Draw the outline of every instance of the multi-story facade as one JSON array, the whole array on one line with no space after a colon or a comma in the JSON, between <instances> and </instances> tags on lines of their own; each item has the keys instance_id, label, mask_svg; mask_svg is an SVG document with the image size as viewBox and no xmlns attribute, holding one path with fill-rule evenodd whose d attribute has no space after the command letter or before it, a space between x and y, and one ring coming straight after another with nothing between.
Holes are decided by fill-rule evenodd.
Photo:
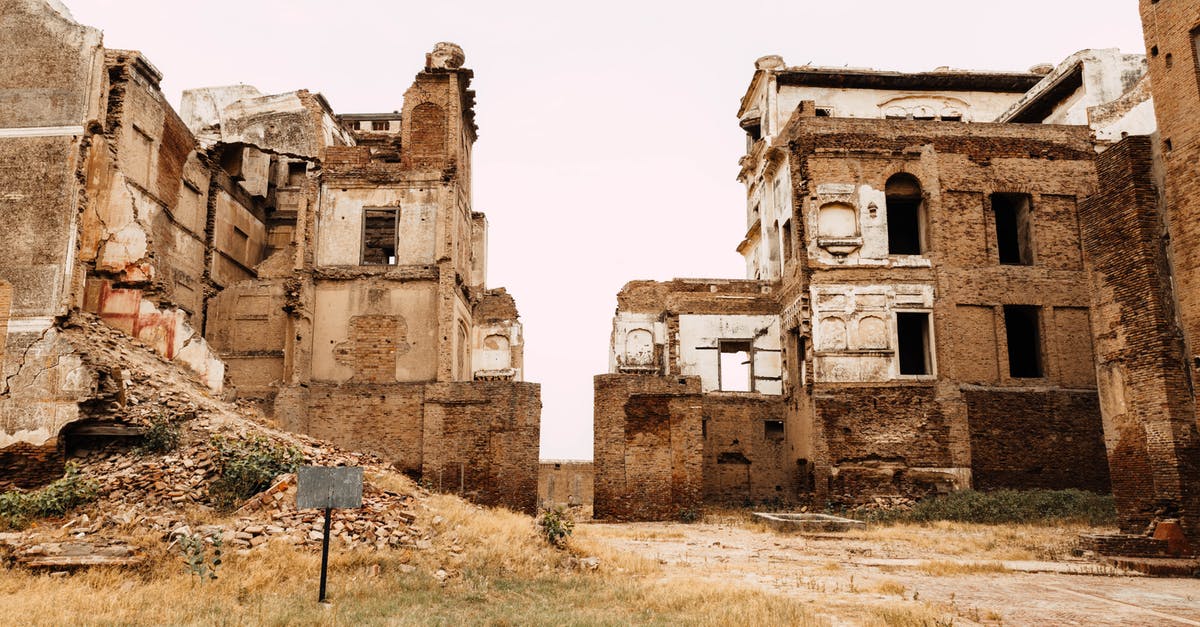
<instances>
[{"instance_id":1,"label":"multi-story facade","mask_svg":"<svg viewBox=\"0 0 1200 627\"><path fill-rule=\"evenodd\" d=\"M180 114L167 104L158 86L161 75L139 52L103 49L99 31L75 23L60 4L37 0L5 0L0 28L13 45L0 66L5 103L0 114L0 168L0 226L6 241L0 256L0 350L4 375L0 398L0 458L7 483L30 486L56 476L72 430L84 422L121 421L121 409L91 400L121 372L88 363L61 334L72 312L90 312L187 368L214 392L256 400L278 424L375 453L436 486L473 495L480 501L533 510L536 500L540 403L538 385L523 382L522 331L512 297L485 285L487 222L471 205L471 151L476 135L472 74L458 45L438 43L395 114L337 116L321 95L304 90L267 96L246 85L186 91Z\"/></svg>"},{"instance_id":2,"label":"multi-story facade","mask_svg":"<svg viewBox=\"0 0 1200 627\"><path fill-rule=\"evenodd\" d=\"M674 494L652 517L705 500L834 499L853 502L876 496L924 494L970 487L1077 487L1106 492L1109 483L1093 360L1089 288L1081 243L1078 204L1095 190L1096 147L1146 123L1144 59L1111 51L1083 51L1057 68L1043 66L1030 73L990 73L947 70L915 74L786 66L779 57L762 57L738 113L748 143L738 179L747 185L747 232L738 248L746 263L747 281L695 280L628 284L618 297L610 373L596 378L596 514L602 516L642 516L629 497L651 491ZM661 431L675 457L638 447L651 431ZM648 401L658 412L637 412ZM671 492L655 487L668 479Z\"/></svg>"}]
</instances>

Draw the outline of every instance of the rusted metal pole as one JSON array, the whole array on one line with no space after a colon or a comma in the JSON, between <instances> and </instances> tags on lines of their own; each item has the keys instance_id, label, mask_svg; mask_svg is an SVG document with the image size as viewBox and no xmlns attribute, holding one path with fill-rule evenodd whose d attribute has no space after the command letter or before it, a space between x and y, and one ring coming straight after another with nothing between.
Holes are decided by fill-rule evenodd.
<instances>
[{"instance_id":1,"label":"rusted metal pole","mask_svg":"<svg viewBox=\"0 0 1200 627\"><path fill-rule=\"evenodd\" d=\"M326 599L326 589L327 571L329 548L329 540L331 521L331 514L332 508L325 507L324 528L322 547L322 555L320 581L319 596L318 602L324 603Z\"/></svg>"}]
</instances>

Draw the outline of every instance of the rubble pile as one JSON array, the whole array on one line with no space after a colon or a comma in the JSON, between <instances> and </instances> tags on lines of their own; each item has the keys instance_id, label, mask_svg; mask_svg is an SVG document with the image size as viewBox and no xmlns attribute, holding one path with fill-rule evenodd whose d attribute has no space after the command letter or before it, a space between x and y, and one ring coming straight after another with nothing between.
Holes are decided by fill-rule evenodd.
<instances>
[{"instance_id":1,"label":"rubble pile","mask_svg":"<svg viewBox=\"0 0 1200 627\"><path fill-rule=\"evenodd\" d=\"M317 547L322 540L323 510L296 510L296 474L277 476L270 488L247 500L220 524L202 524L220 515L209 490L219 474L220 456L214 437L229 442L263 440L298 451L305 465L362 467L364 471L363 507L332 511L331 537L351 547L371 549L408 546L422 550L432 546L432 531L416 523L428 492L395 472L376 455L345 451L315 438L276 430L263 424L261 413L254 405L230 403L214 398L185 371L153 354L132 340L91 317L73 317L68 332L90 361L110 363L108 403L94 413L115 424L144 425L152 418L165 418L179 428L179 445L166 453L149 453L140 446L140 438L92 438L79 442L69 454L81 475L95 481L99 499L73 512L64 520L40 521L24 532L0 534L0 550L20 564L70 567L95 563L124 564L138 561L140 551L120 539L150 535L173 543L184 535L217 538L229 549L250 550L272 540ZM372 483L382 478L391 490Z\"/></svg>"}]
</instances>

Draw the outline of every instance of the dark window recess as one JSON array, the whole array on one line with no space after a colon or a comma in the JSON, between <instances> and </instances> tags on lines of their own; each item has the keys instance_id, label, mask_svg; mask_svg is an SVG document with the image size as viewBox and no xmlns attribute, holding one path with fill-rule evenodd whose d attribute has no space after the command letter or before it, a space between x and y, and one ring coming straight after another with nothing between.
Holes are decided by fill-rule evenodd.
<instances>
[{"instance_id":1,"label":"dark window recess","mask_svg":"<svg viewBox=\"0 0 1200 627\"><path fill-rule=\"evenodd\" d=\"M897 329L899 374L904 375L931 375L930 364L929 327L929 314L922 312L897 312Z\"/></svg>"},{"instance_id":2,"label":"dark window recess","mask_svg":"<svg viewBox=\"0 0 1200 627\"><path fill-rule=\"evenodd\" d=\"M1036 378L1044 376L1041 353L1039 323L1039 308L1034 306L1024 306L1010 305L1004 307L1004 313L1008 351L1010 376L1014 378Z\"/></svg>"},{"instance_id":3,"label":"dark window recess","mask_svg":"<svg viewBox=\"0 0 1200 627\"><path fill-rule=\"evenodd\" d=\"M1032 265L1033 261L1031 232L1032 226L1029 195L1023 194L1008 194L999 193L991 195L991 202L994 216L999 263L1009 265Z\"/></svg>"},{"instance_id":4,"label":"dark window recess","mask_svg":"<svg viewBox=\"0 0 1200 627\"><path fill-rule=\"evenodd\" d=\"M372 121L371 126L373 131L386 131L390 130L390 121Z\"/></svg>"},{"instance_id":5,"label":"dark window recess","mask_svg":"<svg viewBox=\"0 0 1200 627\"><path fill-rule=\"evenodd\" d=\"M751 354L752 350L752 343L748 340L720 340L719 345L719 362L718 366L719 382L719 389L723 391L753 391L753 378Z\"/></svg>"},{"instance_id":6,"label":"dark window recess","mask_svg":"<svg viewBox=\"0 0 1200 627\"><path fill-rule=\"evenodd\" d=\"M782 225L782 244L783 260L785 264L791 260L792 254L792 232L791 221L789 220Z\"/></svg>"},{"instance_id":7,"label":"dark window recess","mask_svg":"<svg viewBox=\"0 0 1200 627\"><path fill-rule=\"evenodd\" d=\"M1194 64L1197 71L1200 71L1200 28L1193 29L1190 34L1193 42L1193 52Z\"/></svg>"},{"instance_id":8,"label":"dark window recess","mask_svg":"<svg viewBox=\"0 0 1200 627\"><path fill-rule=\"evenodd\" d=\"M832 117L832 108L828 107L817 107L815 110L815 117Z\"/></svg>"},{"instance_id":9,"label":"dark window recess","mask_svg":"<svg viewBox=\"0 0 1200 627\"><path fill-rule=\"evenodd\" d=\"M702 426L702 438L706 439L708 435L708 423L709 419L706 417L702 419L701 428Z\"/></svg>"},{"instance_id":10,"label":"dark window recess","mask_svg":"<svg viewBox=\"0 0 1200 627\"><path fill-rule=\"evenodd\" d=\"M786 365L793 386L803 386L805 373L805 338L800 335L799 327L787 330L788 341L786 345L787 349L785 355Z\"/></svg>"},{"instance_id":11,"label":"dark window recess","mask_svg":"<svg viewBox=\"0 0 1200 627\"><path fill-rule=\"evenodd\" d=\"M889 255L918 255L924 253L924 237L922 197L920 185L913 176L904 173L895 175L888 180L885 189L885 200L887 219Z\"/></svg>"},{"instance_id":12,"label":"dark window recess","mask_svg":"<svg viewBox=\"0 0 1200 627\"><path fill-rule=\"evenodd\" d=\"M288 162L288 186L293 187L300 186L306 178L307 166L307 162L302 161Z\"/></svg>"},{"instance_id":13,"label":"dark window recess","mask_svg":"<svg viewBox=\"0 0 1200 627\"><path fill-rule=\"evenodd\" d=\"M940 116L942 121L947 121L958 122L963 120L962 115L958 114L951 114L947 115Z\"/></svg>"},{"instance_id":14,"label":"dark window recess","mask_svg":"<svg viewBox=\"0 0 1200 627\"><path fill-rule=\"evenodd\" d=\"M750 460L741 452L722 452L717 455L717 464L751 464Z\"/></svg>"},{"instance_id":15,"label":"dark window recess","mask_svg":"<svg viewBox=\"0 0 1200 627\"><path fill-rule=\"evenodd\" d=\"M771 441L784 440L784 422L779 420L766 420L764 423L764 439Z\"/></svg>"},{"instance_id":16,"label":"dark window recess","mask_svg":"<svg viewBox=\"0 0 1200 627\"><path fill-rule=\"evenodd\" d=\"M363 244L362 264L367 265L394 265L396 260L397 225L398 209L369 209L364 211Z\"/></svg>"}]
</instances>

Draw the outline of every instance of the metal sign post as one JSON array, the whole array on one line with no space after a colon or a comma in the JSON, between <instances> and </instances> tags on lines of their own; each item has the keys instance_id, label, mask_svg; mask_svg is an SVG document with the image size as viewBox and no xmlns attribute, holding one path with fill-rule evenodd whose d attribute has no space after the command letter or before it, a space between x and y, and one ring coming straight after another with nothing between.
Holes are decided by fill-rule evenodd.
<instances>
[{"instance_id":1,"label":"metal sign post","mask_svg":"<svg viewBox=\"0 0 1200 627\"><path fill-rule=\"evenodd\" d=\"M298 469L297 509L324 509L324 518L319 596L318 602L326 602L326 588L331 514L332 508L357 508L362 506L363 469L359 467L325 467L305 466Z\"/></svg>"}]
</instances>

